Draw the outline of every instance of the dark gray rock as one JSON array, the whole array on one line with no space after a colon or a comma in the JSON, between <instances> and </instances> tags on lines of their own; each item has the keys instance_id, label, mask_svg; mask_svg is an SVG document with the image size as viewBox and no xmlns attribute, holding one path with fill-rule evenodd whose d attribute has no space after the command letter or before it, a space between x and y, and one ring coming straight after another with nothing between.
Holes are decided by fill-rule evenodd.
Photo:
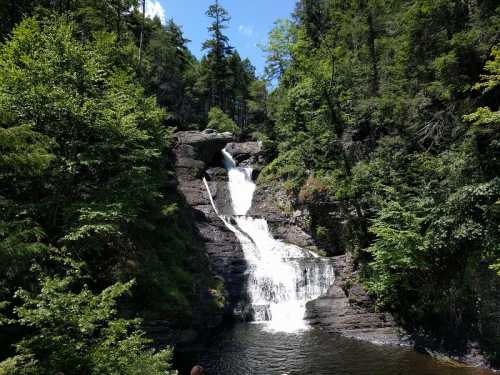
<instances>
[{"instance_id":1,"label":"dark gray rock","mask_svg":"<svg viewBox=\"0 0 500 375\"><path fill-rule=\"evenodd\" d=\"M215 157L219 157L221 150L225 147L227 143L233 141L233 135L230 133L216 133L211 130L207 130L203 132L195 131L185 131L176 133L177 144L175 150L176 156L181 159L188 158L200 160L208 164L212 163Z\"/></svg>"},{"instance_id":2,"label":"dark gray rock","mask_svg":"<svg viewBox=\"0 0 500 375\"><path fill-rule=\"evenodd\" d=\"M270 224L278 224L287 222L289 217L287 211L290 206L290 203L284 194L279 191L275 192L272 186L258 184L253 197L252 206L248 214L252 216L265 217Z\"/></svg>"},{"instance_id":3,"label":"dark gray rock","mask_svg":"<svg viewBox=\"0 0 500 375\"><path fill-rule=\"evenodd\" d=\"M202 161L194 159L186 158L178 158L175 165L177 172L183 176L183 177L198 178L202 177L206 164Z\"/></svg>"},{"instance_id":4,"label":"dark gray rock","mask_svg":"<svg viewBox=\"0 0 500 375\"><path fill-rule=\"evenodd\" d=\"M207 166L216 162L217 158L220 158L220 152L234 137L229 133L220 134L210 130L202 132L190 131L176 133L177 143L174 152L176 159L176 170L178 186L178 190L192 209L196 227L205 251L208 256L212 272L215 276L224 280L226 300L226 313L232 313L241 300L245 298L245 279L246 263L242 249L234 233L229 230L218 216L211 204L209 194L202 179L206 175L212 197L219 213L230 213L229 193L227 191L227 174L221 167L213 167L206 170Z\"/></svg>"},{"instance_id":5,"label":"dark gray rock","mask_svg":"<svg viewBox=\"0 0 500 375\"><path fill-rule=\"evenodd\" d=\"M227 172L224 168L220 167L213 167L215 168L210 168L205 171L205 174L207 178L207 180L212 181L227 181L228 179Z\"/></svg>"},{"instance_id":6,"label":"dark gray rock","mask_svg":"<svg viewBox=\"0 0 500 375\"><path fill-rule=\"evenodd\" d=\"M383 312L376 312L374 308L373 303L360 284L353 282L352 275L353 266L350 258L346 255L334 257L336 280L326 295L308 303L306 317L310 324L330 332L346 336L376 343L403 345L409 343L404 332L398 327L391 314Z\"/></svg>"},{"instance_id":7,"label":"dark gray rock","mask_svg":"<svg viewBox=\"0 0 500 375\"><path fill-rule=\"evenodd\" d=\"M266 185L258 185L255 192L253 202L249 214L253 216L264 217L266 218L273 236L286 242L304 248L314 251L318 251L315 241L304 229L308 213L291 209L292 203L286 195L281 191L274 191L273 187Z\"/></svg>"},{"instance_id":8,"label":"dark gray rock","mask_svg":"<svg viewBox=\"0 0 500 375\"><path fill-rule=\"evenodd\" d=\"M253 156L254 163L263 152L262 148L262 144L259 142L243 142L241 143L228 143L225 148L232 156L238 163L245 161Z\"/></svg>"},{"instance_id":9,"label":"dark gray rock","mask_svg":"<svg viewBox=\"0 0 500 375\"><path fill-rule=\"evenodd\" d=\"M219 214L228 216L229 215L233 215L234 213L232 206L232 203L228 185L226 179L222 180L218 180L211 186L211 190L213 195L213 199L219 213Z\"/></svg>"}]
</instances>

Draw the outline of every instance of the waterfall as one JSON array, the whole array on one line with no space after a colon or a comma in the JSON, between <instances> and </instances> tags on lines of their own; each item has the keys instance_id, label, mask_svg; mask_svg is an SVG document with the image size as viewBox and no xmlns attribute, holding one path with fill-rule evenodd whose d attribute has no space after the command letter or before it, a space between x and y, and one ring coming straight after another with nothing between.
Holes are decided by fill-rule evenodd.
<instances>
[{"instance_id":1,"label":"waterfall","mask_svg":"<svg viewBox=\"0 0 500 375\"><path fill-rule=\"evenodd\" d=\"M325 293L334 281L334 272L330 261L309 251L273 238L265 219L251 217L246 215L251 206L256 185L252 180L252 168L244 167L238 167L230 154L224 149L222 153L229 180L228 184L234 215L230 216L219 215L212 199L209 187L204 178L204 182L212 204L216 212L228 228L233 231L241 244L248 267L248 294L250 298L250 309L253 320L257 322L265 322L269 330L291 332L307 328L304 318L307 302L316 298Z\"/></svg>"}]
</instances>

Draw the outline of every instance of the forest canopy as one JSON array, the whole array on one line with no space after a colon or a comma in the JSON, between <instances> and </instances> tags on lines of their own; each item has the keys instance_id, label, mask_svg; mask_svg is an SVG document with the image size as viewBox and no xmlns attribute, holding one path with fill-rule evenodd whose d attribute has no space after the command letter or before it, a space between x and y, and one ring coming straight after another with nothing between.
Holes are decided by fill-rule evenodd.
<instances>
[{"instance_id":1,"label":"forest canopy","mask_svg":"<svg viewBox=\"0 0 500 375\"><path fill-rule=\"evenodd\" d=\"M265 82L258 80L250 61L240 58L236 49L225 47L228 42L222 31L229 18L208 25L207 55L200 62L189 52L181 27L173 22L145 17L141 2L135 0L99 1L90 0L62 1L29 1L1 2L0 7L0 308L0 374L78 373L87 374L170 374L171 348L155 351L142 329L142 319L163 319L176 328L202 327L207 324L206 317L220 312L224 301L203 296L222 287L210 272L184 202L176 191L172 155L174 130L203 129L213 120L214 125L243 135L258 126L262 118L259 102L266 92ZM218 13L227 12L216 2L207 12L207 24ZM215 86L212 77L222 80L224 84ZM215 97L214 86L223 89ZM217 52L222 42L225 48L222 53Z\"/></svg>"},{"instance_id":2,"label":"forest canopy","mask_svg":"<svg viewBox=\"0 0 500 375\"><path fill-rule=\"evenodd\" d=\"M269 114L273 123L267 134L276 156L259 177L262 183L279 179L296 206L308 208L311 212L310 231L333 252L352 252L359 271L359 278L381 309L393 312L401 324L418 337L433 336L440 347L465 346L467 342L479 340L492 359L500 360L499 324L492 318L498 308L497 288L500 259L500 167L499 74L500 6L496 1L367 1L303 0L298 2L292 20L277 21L264 50L267 57L267 75L279 82L269 99ZM349 222L347 232L341 237L337 221L339 206Z\"/></svg>"}]
</instances>

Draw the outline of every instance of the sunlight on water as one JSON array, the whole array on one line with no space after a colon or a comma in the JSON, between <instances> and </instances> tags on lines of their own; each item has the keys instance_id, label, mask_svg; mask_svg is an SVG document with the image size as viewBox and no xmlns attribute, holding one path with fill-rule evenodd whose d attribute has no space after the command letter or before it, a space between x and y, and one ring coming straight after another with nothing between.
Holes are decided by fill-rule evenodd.
<instances>
[{"instance_id":1,"label":"sunlight on water","mask_svg":"<svg viewBox=\"0 0 500 375\"><path fill-rule=\"evenodd\" d=\"M228 172L229 182L229 188L232 201L232 205L235 215L245 215L251 207L254 192L256 187L251 178L252 172L252 168L237 168L232 157L226 150L222 150L224 157L224 163L225 167Z\"/></svg>"},{"instance_id":2,"label":"sunlight on water","mask_svg":"<svg viewBox=\"0 0 500 375\"><path fill-rule=\"evenodd\" d=\"M245 216L251 207L256 184L252 181L252 168L237 167L232 157L226 150L222 150L229 179L228 185L235 216L230 217L219 215L228 228L233 231L241 244L248 266L248 292L251 302L250 308L254 321L265 323L268 330L278 332L292 332L307 329L307 323L303 320L306 310L306 303L318 297L326 292L334 280L334 272L331 263L326 259L320 257L307 250L275 239L271 234L266 219ZM209 187L205 179L205 186L210 195ZM210 201L217 212L211 196Z\"/></svg>"}]
</instances>

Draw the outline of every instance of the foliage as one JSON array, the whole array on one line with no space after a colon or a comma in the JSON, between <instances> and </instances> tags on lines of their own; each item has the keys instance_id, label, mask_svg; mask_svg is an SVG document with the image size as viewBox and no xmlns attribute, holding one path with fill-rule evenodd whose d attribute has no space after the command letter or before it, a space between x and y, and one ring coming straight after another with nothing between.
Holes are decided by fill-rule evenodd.
<instances>
[{"instance_id":1,"label":"foliage","mask_svg":"<svg viewBox=\"0 0 500 375\"><path fill-rule=\"evenodd\" d=\"M496 89L500 86L500 45L493 48L492 53L493 60L487 61L484 68L487 74L481 76L481 82L474 85L474 89L480 90L484 93L488 93ZM474 113L464 116L464 119L471 122L475 125L500 125L500 110L493 111L488 107L479 107Z\"/></svg>"},{"instance_id":2,"label":"foliage","mask_svg":"<svg viewBox=\"0 0 500 375\"><path fill-rule=\"evenodd\" d=\"M67 263L65 275L57 276L40 275L40 292L36 295L20 288L16 293L16 298L20 300L19 306L14 309L15 317L10 320L11 324L18 324L29 329L31 333L16 344L17 356L7 359L1 366L12 374L66 373L83 374L140 374L146 372L150 374L170 374L168 362L171 358L171 350L155 351L147 348L150 342L139 329L140 320L124 320L117 316L117 300L130 291L133 282L115 284L96 294L88 288L81 265Z\"/></svg>"},{"instance_id":3,"label":"foliage","mask_svg":"<svg viewBox=\"0 0 500 375\"><path fill-rule=\"evenodd\" d=\"M232 121L230 117L223 112L219 107L214 107L209 111L208 118L209 121L207 127L215 130L221 132L231 132L229 133L237 134L239 130L236 124Z\"/></svg>"},{"instance_id":4,"label":"foliage","mask_svg":"<svg viewBox=\"0 0 500 375\"><path fill-rule=\"evenodd\" d=\"M45 185L39 186L32 180L14 192L6 186L6 198L27 199L35 188L41 204L34 206L38 220L45 222L45 231L49 236L49 241L64 241L82 256L91 251L103 249L95 243L105 237L109 245L120 240L122 233L120 226L135 219L144 202L157 199L159 182L154 180L151 171L160 167L160 156L168 148L170 135L161 125L163 111L156 106L153 98L144 97L143 90L132 82L124 69L112 67L113 61L103 48L114 44L113 35L99 34L95 45L84 45L73 38L73 26L62 21L42 27L35 21L30 19L24 21L14 32L13 37L3 48L0 64L3 73L0 78L0 101L7 128L4 133L12 131L11 124L30 123L33 130L41 134L53 144L53 159L44 175ZM62 233L56 228L61 221L68 223ZM16 148L17 153L25 150Z\"/></svg>"},{"instance_id":5,"label":"foliage","mask_svg":"<svg viewBox=\"0 0 500 375\"><path fill-rule=\"evenodd\" d=\"M265 108L265 101L261 98L266 96L266 88L257 79L254 68L249 59L242 59L237 51L229 43L229 39L224 33L230 20L227 10L216 1L206 11L207 16L213 20L208 28L211 38L203 42L203 49L207 51L206 55L200 60L195 90L207 110L218 107L234 121L244 134L250 134L255 128L262 127L267 119Z\"/></svg>"},{"instance_id":6,"label":"foliage","mask_svg":"<svg viewBox=\"0 0 500 375\"><path fill-rule=\"evenodd\" d=\"M170 158L173 128L165 126L167 112L157 103L166 104L164 96L175 90L188 91L187 87L195 81L180 77L178 86L165 90L160 84L169 65L161 66L166 55L170 66L179 66L175 74L188 75L193 61L187 50L179 51L173 46L185 44L174 24L165 29L155 20L147 21L145 27L156 35L145 39L149 43L141 72L136 72L136 47L132 24L137 25L138 14L128 6L120 15L120 30L109 30L97 9L83 2L72 2L74 7L62 16L51 4L31 11L39 15L35 18L24 18L0 47L0 273L0 301L7 306L5 316L12 316L26 299L12 297L19 286L32 297L44 292L29 269L34 260L56 273L61 267L48 262L49 248L66 249L70 258L88 263L89 285L73 296L68 283L62 279L47 279L47 286L57 290L57 301L73 303L109 291L108 287L133 278L138 282L128 286L133 296L126 301L128 310L172 321L172 326L204 325L197 314L217 313L219 300L200 301L206 290L216 284L206 266L206 261L194 240L190 220L179 207L177 193L167 184L173 177L173 164ZM103 334L98 350L81 359L78 346L58 347L54 354L82 366L91 360L96 373L138 373L141 366L151 368L151 373L160 372L156 358L148 354L142 334L128 336L130 323L117 323L106 326L107 315L100 322ZM43 362L36 351L57 342L43 342L38 349L33 347L41 337L31 340L38 329L49 333L59 328L41 320L22 328L19 324L0 328L0 360L12 355L10 346L19 339L36 357L23 351L2 364L2 372L14 366L38 373L49 373L52 362ZM74 320L85 319L90 307L83 307L67 317ZM172 122L179 121L187 107L176 108ZM30 305L21 320L31 319L35 307ZM151 50L160 40L165 42L164 51ZM143 70L154 72L148 81L142 78Z\"/></svg>"},{"instance_id":7,"label":"foliage","mask_svg":"<svg viewBox=\"0 0 500 375\"><path fill-rule=\"evenodd\" d=\"M295 31L293 23L286 19L284 20L279 20L275 21L274 27L269 34L268 39L268 44L261 47L266 54L266 76L268 80L278 79L285 73L291 61L291 49L294 39L294 33Z\"/></svg>"},{"instance_id":8,"label":"foliage","mask_svg":"<svg viewBox=\"0 0 500 375\"><path fill-rule=\"evenodd\" d=\"M352 251L363 282L380 308L390 310L410 332L428 334L444 345L463 348L467 340L479 340L493 359L498 353L495 347L499 334L500 321L491 322L498 278L488 269L499 270L500 219L498 210L499 182L498 79L498 37L500 8L493 2L466 3L459 1L370 1L299 0L291 20L277 23L264 50L267 54L268 79L278 81L268 100L267 107L273 124L262 130L277 152L276 158L264 169L259 178L264 184L279 181L296 205L306 206L313 218L311 230L320 241L324 236L335 243L335 250ZM338 222L331 217L345 217L344 233L338 233ZM464 120L483 126L468 126Z\"/></svg>"}]
</instances>

